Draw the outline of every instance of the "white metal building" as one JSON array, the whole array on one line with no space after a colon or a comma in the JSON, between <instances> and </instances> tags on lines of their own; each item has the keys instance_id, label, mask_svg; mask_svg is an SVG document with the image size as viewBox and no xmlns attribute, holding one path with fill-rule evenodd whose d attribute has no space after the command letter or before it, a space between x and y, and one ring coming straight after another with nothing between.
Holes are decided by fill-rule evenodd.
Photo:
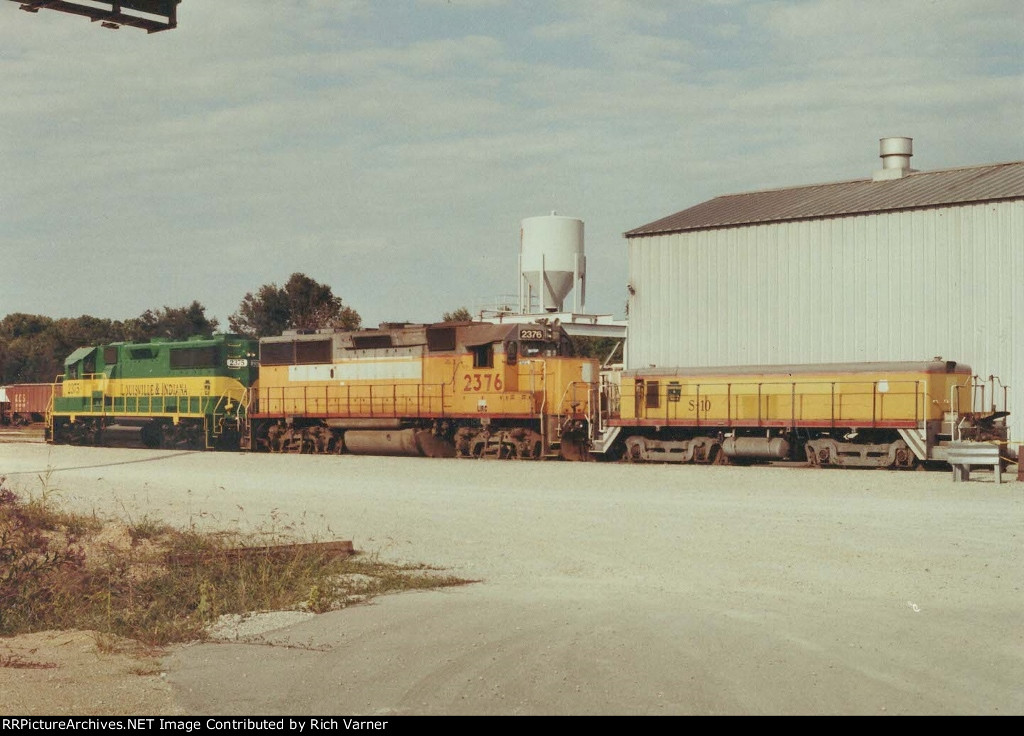
<instances>
[{"instance_id":1,"label":"white metal building","mask_svg":"<svg viewBox=\"0 0 1024 736\"><path fill-rule=\"evenodd\" d=\"M882 139L883 169L868 179L718 197L626 233L630 262L629 341L627 367L712 366L819 362L927 360L937 356L969 364L982 379L994 374L1009 386L1011 439L1024 441L1024 161L927 172L910 170L910 138Z\"/></svg>"}]
</instances>

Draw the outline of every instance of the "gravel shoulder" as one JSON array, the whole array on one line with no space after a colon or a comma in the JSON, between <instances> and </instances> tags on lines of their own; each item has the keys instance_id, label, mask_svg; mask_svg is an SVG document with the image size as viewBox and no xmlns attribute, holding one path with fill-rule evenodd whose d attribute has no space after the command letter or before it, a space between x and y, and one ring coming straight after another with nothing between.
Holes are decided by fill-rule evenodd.
<instances>
[{"instance_id":1,"label":"gravel shoulder","mask_svg":"<svg viewBox=\"0 0 1024 736\"><path fill-rule=\"evenodd\" d=\"M726 468L426 460L393 458L221 455L0 444L0 473L30 492L49 468L48 482L76 509L218 528L291 528L323 538L352 539L360 550L389 560L432 563L483 582L456 590L404 594L231 641L176 648L161 663L176 706L190 713L446 714L579 713L1024 713L1019 674L1024 667L1024 635L1018 620L1024 597L1024 484L952 483L948 474L763 468ZM0 667L0 688L13 671Z\"/></svg>"},{"instance_id":2,"label":"gravel shoulder","mask_svg":"<svg viewBox=\"0 0 1024 736\"><path fill-rule=\"evenodd\" d=\"M49 715L180 715L185 713L177 703L163 667L163 652L146 651L128 642L113 642L94 632L76 631L51 631L0 639L0 661L7 663L0 667L0 715L36 716Z\"/></svg>"}]
</instances>

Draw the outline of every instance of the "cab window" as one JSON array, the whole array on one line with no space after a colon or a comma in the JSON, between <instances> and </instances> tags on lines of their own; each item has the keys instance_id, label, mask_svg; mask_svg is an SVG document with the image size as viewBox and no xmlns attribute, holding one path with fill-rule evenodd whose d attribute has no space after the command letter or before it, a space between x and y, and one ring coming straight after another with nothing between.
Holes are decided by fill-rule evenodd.
<instances>
[{"instance_id":1,"label":"cab window","mask_svg":"<svg viewBox=\"0 0 1024 736\"><path fill-rule=\"evenodd\" d=\"M487 345L474 346L470 349L473 351L473 368L489 368L493 367L493 355L494 353L492 344L485 344Z\"/></svg>"},{"instance_id":2,"label":"cab window","mask_svg":"<svg viewBox=\"0 0 1024 736\"><path fill-rule=\"evenodd\" d=\"M520 355L527 358L540 356L547 357L553 357L559 355L557 345L549 343L534 341L521 342L520 351Z\"/></svg>"},{"instance_id":3,"label":"cab window","mask_svg":"<svg viewBox=\"0 0 1024 736\"><path fill-rule=\"evenodd\" d=\"M659 381L647 381L646 388L646 408L651 409L659 408Z\"/></svg>"}]
</instances>

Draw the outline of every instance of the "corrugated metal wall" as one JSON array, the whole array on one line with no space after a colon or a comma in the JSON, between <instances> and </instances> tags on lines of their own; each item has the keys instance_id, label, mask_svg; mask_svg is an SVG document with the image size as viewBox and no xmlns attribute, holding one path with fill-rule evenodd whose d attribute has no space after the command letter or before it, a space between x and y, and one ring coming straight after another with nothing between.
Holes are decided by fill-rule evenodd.
<instances>
[{"instance_id":1,"label":"corrugated metal wall","mask_svg":"<svg viewBox=\"0 0 1024 736\"><path fill-rule=\"evenodd\" d=\"M630 283L636 293L630 298L628 367L732 365L848 361L923 360L937 356L969 363L979 376L999 375L1011 387L1012 439L1024 442L1024 317L1014 326L1013 314L1024 314L1024 200L638 237L629 240Z\"/></svg>"}]
</instances>

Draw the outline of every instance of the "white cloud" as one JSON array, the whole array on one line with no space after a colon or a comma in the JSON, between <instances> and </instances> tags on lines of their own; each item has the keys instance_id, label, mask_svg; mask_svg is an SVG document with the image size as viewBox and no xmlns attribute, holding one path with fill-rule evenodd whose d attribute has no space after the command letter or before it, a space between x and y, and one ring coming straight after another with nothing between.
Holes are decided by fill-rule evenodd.
<instances>
[{"instance_id":1,"label":"white cloud","mask_svg":"<svg viewBox=\"0 0 1024 736\"><path fill-rule=\"evenodd\" d=\"M151 306L201 300L224 320L245 292L300 270L329 283L371 322L389 318L432 319L479 296L514 290L519 219L553 210L585 219L590 267L589 305L620 311L626 262L622 231L721 193L866 176L877 166L877 138L891 134L915 136L917 163L929 168L1023 158L1018 127L1024 101L1018 3L908 2L699 3L560 0L553 2L284 2L266 6L223 0L182 4L177 30L151 36L128 29L109 34L80 19L0 7L0 98L5 101L0 123L0 225L7 265L24 277L0 294L0 310L127 317Z\"/></svg>"}]
</instances>

